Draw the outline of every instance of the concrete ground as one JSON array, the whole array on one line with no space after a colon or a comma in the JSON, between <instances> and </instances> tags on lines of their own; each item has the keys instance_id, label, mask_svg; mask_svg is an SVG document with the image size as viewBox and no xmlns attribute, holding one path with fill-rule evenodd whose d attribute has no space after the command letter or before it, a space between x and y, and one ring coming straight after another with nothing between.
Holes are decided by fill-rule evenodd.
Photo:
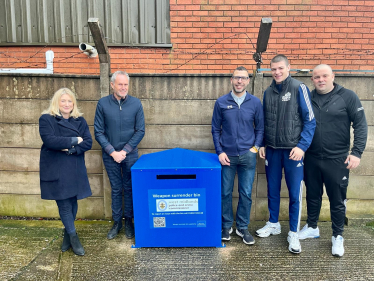
<instances>
[{"instance_id":1,"label":"concrete ground","mask_svg":"<svg viewBox=\"0 0 374 281\"><path fill-rule=\"evenodd\" d=\"M374 227L364 226L348 226L344 232L346 253L341 259L331 255L331 223L320 223L321 238L302 241L302 253L298 255L289 253L287 240L288 222L282 222L282 234L266 238L256 238L256 244L249 246L243 244L241 238L234 234L225 248L147 248L133 249L134 239L126 239L123 231L114 240L107 240L105 236L113 223L106 221L80 221L76 223L78 233L87 253L82 257L74 255L71 250L61 253L60 248L63 230L61 221L13 220L0 220L0 280L374 280ZM250 231L253 235L256 229L263 226L264 222L253 222L250 226Z\"/></svg>"}]
</instances>

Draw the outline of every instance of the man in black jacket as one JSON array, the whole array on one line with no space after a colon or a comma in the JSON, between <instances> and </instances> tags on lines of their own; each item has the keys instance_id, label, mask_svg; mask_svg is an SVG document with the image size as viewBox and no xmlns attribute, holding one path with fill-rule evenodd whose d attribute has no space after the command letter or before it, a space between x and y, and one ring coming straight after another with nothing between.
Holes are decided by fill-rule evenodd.
<instances>
[{"instance_id":1,"label":"man in black jacket","mask_svg":"<svg viewBox=\"0 0 374 281\"><path fill-rule=\"evenodd\" d=\"M332 255L340 257L344 255L344 240L342 236L344 228L346 205L346 198L350 169L354 169L359 166L361 156L365 148L367 139L367 125L364 110L358 97L354 92L334 83L334 75L330 66L322 64L314 68L313 72L312 81L315 87L311 94L312 105L317 124L312 143L307 152L304 160L307 208L308 219L307 223L299 233L299 239L314 238L319 238L319 230L317 226L322 202L323 188L324 183L329 200L333 234L332 239ZM350 129L352 123L354 137L353 146L350 153Z\"/></svg>"}]
</instances>

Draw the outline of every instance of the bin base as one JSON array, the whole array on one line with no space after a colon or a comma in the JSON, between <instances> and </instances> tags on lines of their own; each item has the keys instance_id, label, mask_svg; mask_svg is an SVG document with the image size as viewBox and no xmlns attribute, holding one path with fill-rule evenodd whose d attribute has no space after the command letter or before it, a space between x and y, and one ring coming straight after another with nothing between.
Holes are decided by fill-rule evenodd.
<instances>
[{"instance_id":1,"label":"bin base","mask_svg":"<svg viewBox=\"0 0 374 281\"><path fill-rule=\"evenodd\" d=\"M223 243L222 242L221 246L211 247L204 247L207 248L224 248L227 246ZM151 248L149 247L139 247L135 245L131 245L131 248L135 249L146 248ZM169 248L195 248L193 247L166 247ZM157 248L167 248L165 247L154 247ZM197 248L205 248L203 247L194 247Z\"/></svg>"}]
</instances>

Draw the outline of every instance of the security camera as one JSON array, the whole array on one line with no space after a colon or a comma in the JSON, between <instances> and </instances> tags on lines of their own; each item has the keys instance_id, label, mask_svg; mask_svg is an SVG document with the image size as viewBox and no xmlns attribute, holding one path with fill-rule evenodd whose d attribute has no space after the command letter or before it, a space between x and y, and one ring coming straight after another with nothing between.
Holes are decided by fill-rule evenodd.
<instances>
[{"instance_id":1,"label":"security camera","mask_svg":"<svg viewBox=\"0 0 374 281\"><path fill-rule=\"evenodd\" d=\"M99 54L98 53L95 47L92 46L85 43L80 43L79 45L79 49L85 54L90 57L95 57Z\"/></svg>"}]
</instances>

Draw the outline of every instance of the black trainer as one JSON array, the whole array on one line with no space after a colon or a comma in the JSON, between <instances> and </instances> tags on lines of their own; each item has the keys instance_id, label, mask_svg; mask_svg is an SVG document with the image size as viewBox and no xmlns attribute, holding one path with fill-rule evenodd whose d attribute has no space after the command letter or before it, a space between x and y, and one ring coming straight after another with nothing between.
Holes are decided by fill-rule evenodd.
<instances>
[{"instance_id":1,"label":"black trainer","mask_svg":"<svg viewBox=\"0 0 374 281\"><path fill-rule=\"evenodd\" d=\"M134 225L132 221L132 218L125 218L125 234L126 238L130 239L134 237L135 235Z\"/></svg>"},{"instance_id":2,"label":"black trainer","mask_svg":"<svg viewBox=\"0 0 374 281\"><path fill-rule=\"evenodd\" d=\"M111 229L108 233L107 237L108 239L112 239L116 237L121 229L122 229L122 223L121 221L117 222L115 221Z\"/></svg>"},{"instance_id":3,"label":"black trainer","mask_svg":"<svg viewBox=\"0 0 374 281\"><path fill-rule=\"evenodd\" d=\"M232 226L230 229L223 228L222 231L222 236L221 240L228 241L231 239L230 235L233 231L233 230Z\"/></svg>"},{"instance_id":4,"label":"black trainer","mask_svg":"<svg viewBox=\"0 0 374 281\"><path fill-rule=\"evenodd\" d=\"M243 238L243 242L248 245L251 245L255 243L255 241L253 237L249 232L248 229L236 229L236 234L241 237Z\"/></svg>"}]
</instances>

